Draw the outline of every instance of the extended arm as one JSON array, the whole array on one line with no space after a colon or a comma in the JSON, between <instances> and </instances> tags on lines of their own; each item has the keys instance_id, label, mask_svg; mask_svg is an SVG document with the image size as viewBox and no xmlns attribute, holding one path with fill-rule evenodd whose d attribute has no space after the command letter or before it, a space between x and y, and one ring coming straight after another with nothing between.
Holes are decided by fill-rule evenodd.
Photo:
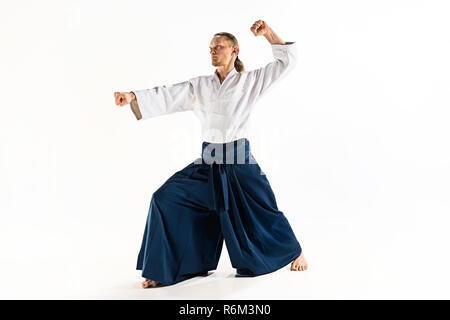
<instances>
[{"instance_id":1,"label":"extended arm","mask_svg":"<svg viewBox=\"0 0 450 320\"><path fill-rule=\"evenodd\" d=\"M196 101L193 83L189 80L169 85L157 86L150 89L136 90L131 91L132 98L130 104L132 112L133 112L138 120L144 120L151 117L178 112L193 110Z\"/></svg>"}]
</instances>

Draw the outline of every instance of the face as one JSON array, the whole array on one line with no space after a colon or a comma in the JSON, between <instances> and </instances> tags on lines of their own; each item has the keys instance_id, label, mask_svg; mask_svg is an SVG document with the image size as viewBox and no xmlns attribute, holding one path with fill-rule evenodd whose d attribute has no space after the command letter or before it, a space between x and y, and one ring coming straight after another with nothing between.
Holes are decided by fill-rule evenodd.
<instances>
[{"instance_id":1,"label":"face","mask_svg":"<svg viewBox=\"0 0 450 320\"><path fill-rule=\"evenodd\" d=\"M239 50L237 46L232 47L230 43L228 42L226 37L222 36L214 36L209 45L212 64L214 66L225 66L232 62L234 63L234 60Z\"/></svg>"}]
</instances>

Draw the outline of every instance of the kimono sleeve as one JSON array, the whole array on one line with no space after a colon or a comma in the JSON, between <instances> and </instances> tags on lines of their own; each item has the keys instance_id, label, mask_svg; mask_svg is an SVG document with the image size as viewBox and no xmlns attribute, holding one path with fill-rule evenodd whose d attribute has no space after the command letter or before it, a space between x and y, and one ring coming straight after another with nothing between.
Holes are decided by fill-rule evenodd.
<instances>
[{"instance_id":1,"label":"kimono sleeve","mask_svg":"<svg viewBox=\"0 0 450 320\"><path fill-rule=\"evenodd\" d=\"M190 80L168 85L156 86L149 89L136 90L130 91L134 93L136 97L136 101L132 101L132 109L138 120L144 120L149 118L172 113L193 110L196 102L196 99L193 82ZM135 112L137 103L138 112L139 111L142 117L139 119Z\"/></svg>"},{"instance_id":2,"label":"kimono sleeve","mask_svg":"<svg viewBox=\"0 0 450 320\"><path fill-rule=\"evenodd\" d=\"M264 94L277 82L291 71L295 67L297 60L297 47L296 42L286 42L286 44L271 44L273 56L275 60L267 64L266 66L250 71L253 75L255 81L254 85L254 89L257 95L260 96Z\"/></svg>"}]
</instances>

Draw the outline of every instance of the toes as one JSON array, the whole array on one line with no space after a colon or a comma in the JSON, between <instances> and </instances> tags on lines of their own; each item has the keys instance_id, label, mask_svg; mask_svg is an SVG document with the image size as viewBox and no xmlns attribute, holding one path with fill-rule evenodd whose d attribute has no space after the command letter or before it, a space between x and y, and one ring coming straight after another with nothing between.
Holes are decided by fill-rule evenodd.
<instances>
[{"instance_id":1,"label":"toes","mask_svg":"<svg viewBox=\"0 0 450 320\"><path fill-rule=\"evenodd\" d=\"M142 286L143 288L154 287L158 286L160 283L153 280L147 279L142 282Z\"/></svg>"},{"instance_id":2,"label":"toes","mask_svg":"<svg viewBox=\"0 0 450 320\"><path fill-rule=\"evenodd\" d=\"M293 271L303 271L307 270L308 266L306 265L292 264L290 270Z\"/></svg>"},{"instance_id":3,"label":"toes","mask_svg":"<svg viewBox=\"0 0 450 320\"><path fill-rule=\"evenodd\" d=\"M291 268L291 270L296 271L304 271L308 268L307 267L306 265L293 265Z\"/></svg>"},{"instance_id":4,"label":"toes","mask_svg":"<svg viewBox=\"0 0 450 320\"><path fill-rule=\"evenodd\" d=\"M158 286L160 283L156 281L152 280L151 281L151 286L154 287Z\"/></svg>"}]
</instances>

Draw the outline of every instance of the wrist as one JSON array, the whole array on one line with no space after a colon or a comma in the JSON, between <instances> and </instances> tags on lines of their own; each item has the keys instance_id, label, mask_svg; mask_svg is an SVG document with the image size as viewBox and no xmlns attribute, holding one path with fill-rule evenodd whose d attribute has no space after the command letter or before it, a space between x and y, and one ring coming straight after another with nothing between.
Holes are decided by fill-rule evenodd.
<instances>
[{"instance_id":1,"label":"wrist","mask_svg":"<svg viewBox=\"0 0 450 320\"><path fill-rule=\"evenodd\" d=\"M131 96L131 101L136 100L136 97L134 93L133 92L129 92Z\"/></svg>"}]
</instances>

